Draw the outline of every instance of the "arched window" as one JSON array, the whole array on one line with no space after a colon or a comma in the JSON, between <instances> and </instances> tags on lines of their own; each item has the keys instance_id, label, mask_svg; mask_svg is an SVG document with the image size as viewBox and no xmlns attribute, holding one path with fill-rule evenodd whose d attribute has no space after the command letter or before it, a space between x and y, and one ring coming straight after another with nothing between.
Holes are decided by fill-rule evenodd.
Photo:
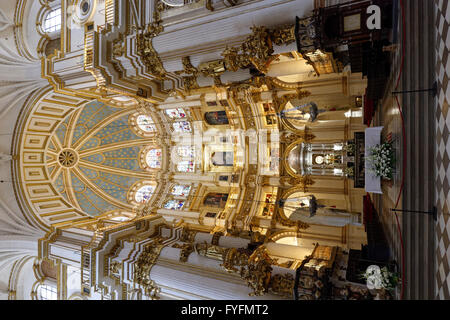
<instances>
[{"instance_id":1,"label":"arched window","mask_svg":"<svg viewBox=\"0 0 450 320\"><path fill-rule=\"evenodd\" d=\"M122 222L130 220L128 217L122 216L115 216L117 217L112 217L111 220L116 221Z\"/></svg>"},{"instance_id":2,"label":"arched window","mask_svg":"<svg viewBox=\"0 0 450 320\"><path fill-rule=\"evenodd\" d=\"M233 166L234 164L234 153L232 152L214 152L211 156L211 163L215 166Z\"/></svg>"},{"instance_id":3,"label":"arched window","mask_svg":"<svg viewBox=\"0 0 450 320\"><path fill-rule=\"evenodd\" d=\"M146 156L146 161L147 165L151 168L161 168L162 150L160 149L152 149L150 150L149 150Z\"/></svg>"},{"instance_id":4,"label":"arched window","mask_svg":"<svg viewBox=\"0 0 450 320\"><path fill-rule=\"evenodd\" d=\"M194 169L195 165L194 161L182 161L177 164L177 171L182 172L194 172Z\"/></svg>"},{"instance_id":5,"label":"arched window","mask_svg":"<svg viewBox=\"0 0 450 320\"><path fill-rule=\"evenodd\" d=\"M174 132L183 133L187 133L192 132L192 128L191 127L190 122L186 121L178 121L173 123L173 128Z\"/></svg>"},{"instance_id":6,"label":"arched window","mask_svg":"<svg viewBox=\"0 0 450 320\"><path fill-rule=\"evenodd\" d=\"M229 124L229 121L227 115L225 111L215 111L213 112L206 112L205 114L205 118L206 122L210 125L225 125Z\"/></svg>"},{"instance_id":7,"label":"arched window","mask_svg":"<svg viewBox=\"0 0 450 320\"><path fill-rule=\"evenodd\" d=\"M59 7L50 11L45 18L43 22L43 28L44 32L49 33L53 33L59 31L61 28L61 8Z\"/></svg>"},{"instance_id":8,"label":"arched window","mask_svg":"<svg viewBox=\"0 0 450 320\"><path fill-rule=\"evenodd\" d=\"M191 188L191 186L187 185L176 185L172 187L171 195L178 197L186 197L189 195Z\"/></svg>"},{"instance_id":9,"label":"arched window","mask_svg":"<svg viewBox=\"0 0 450 320\"><path fill-rule=\"evenodd\" d=\"M183 119L187 117L187 114L184 109L180 108L177 108L173 109L166 109L165 112L168 117L172 119Z\"/></svg>"},{"instance_id":10,"label":"arched window","mask_svg":"<svg viewBox=\"0 0 450 320\"><path fill-rule=\"evenodd\" d=\"M165 112L166 116L172 120L173 120L172 125L174 132L179 133L188 133L192 132L192 130L191 125L189 121L186 121L188 117L188 113L182 108L175 108L173 109L166 109Z\"/></svg>"},{"instance_id":11,"label":"arched window","mask_svg":"<svg viewBox=\"0 0 450 320\"><path fill-rule=\"evenodd\" d=\"M175 210L181 210L183 207L185 203L185 201L183 200L169 200L164 204L164 208L166 209Z\"/></svg>"},{"instance_id":12,"label":"arched window","mask_svg":"<svg viewBox=\"0 0 450 320\"><path fill-rule=\"evenodd\" d=\"M147 115L139 115L137 118L137 124L139 128L145 132L154 132L156 131L156 127L151 117Z\"/></svg>"},{"instance_id":13,"label":"arched window","mask_svg":"<svg viewBox=\"0 0 450 320\"><path fill-rule=\"evenodd\" d=\"M225 208L226 203L228 199L228 194L222 193L209 193L205 198L203 204L208 207L221 208Z\"/></svg>"},{"instance_id":14,"label":"arched window","mask_svg":"<svg viewBox=\"0 0 450 320\"><path fill-rule=\"evenodd\" d=\"M38 286L38 299L41 300L57 300L57 291L56 287L47 284L43 284Z\"/></svg>"},{"instance_id":15,"label":"arched window","mask_svg":"<svg viewBox=\"0 0 450 320\"><path fill-rule=\"evenodd\" d=\"M149 201L153 195L155 188L154 186L150 185L146 185L138 189L138 190L135 195L135 201L138 203L145 203Z\"/></svg>"}]
</instances>

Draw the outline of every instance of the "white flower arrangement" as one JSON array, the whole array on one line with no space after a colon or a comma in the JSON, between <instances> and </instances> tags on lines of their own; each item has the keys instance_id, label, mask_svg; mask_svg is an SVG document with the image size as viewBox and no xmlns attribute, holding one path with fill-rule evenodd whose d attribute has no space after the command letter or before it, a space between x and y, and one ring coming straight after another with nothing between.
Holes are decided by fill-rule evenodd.
<instances>
[{"instance_id":1,"label":"white flower arrangement","mask_svg":"<svg viewBox=\"0 0 450 320\"><path fill-rule=\"evenodd\" d=\"M384 142L373 147L369 149L370 153L368 160L371 164L373 173L378 177L388 180L392 180L393 175L394 171L394 163L395 165L394 152L393 147L391 142Z\"/></svg>"},{"instance_id":2,"label":"white flower arrangement","mask_svg":"<svg viewBox=\"0 0 450 320\"><path fill-rule=\"evenodd\" d=\"M398 274L389 271L387 267L380 268L380 267L376 265L372 265L367 268L365 273L362 274L362 278L366 279L368 289L385 289L389 291L394 290L397 286L400 280Z\"/></svg>"}]
</instances>

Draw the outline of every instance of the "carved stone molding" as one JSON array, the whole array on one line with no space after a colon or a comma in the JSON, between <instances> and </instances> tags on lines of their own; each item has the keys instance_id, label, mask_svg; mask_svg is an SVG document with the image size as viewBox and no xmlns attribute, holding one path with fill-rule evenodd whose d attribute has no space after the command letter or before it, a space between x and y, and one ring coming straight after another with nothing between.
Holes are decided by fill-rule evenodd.
<instances>
[{"instance_id":1,"label":"carved stone molding","mask_svg":"<svg viewBox=\"0 0 450 320\"><path fill-rule=\"evenodd\" d=\"M146 295L153 299L158 299L158 295L160 291L160 289L153 280L150 279L150 273L151 269L156 262L164 245L162 242L162 238L156 238L152 243L144 247L143 251L137 260L134 265L134 282L142 286Z\"/></svg>"},{"instance_id":2,"label":"carved stone molding","mask_svg":"<svg viewBox=\"0 0 450 320\"><path fill-rule=\"evenodd\" d=\"M154 76L159 78L163 78L166 76L166 72L163 66L162 62L152 44L152 39L153 37L151 32L147 32L145 33L136 35L137 47L137 51L142 60L143 63L146 67L148 72Z\"/></svg>"},{"instance_id":3,"label":"carved stone molding","mask_svg":"<svg viewBox=\"0 0 450 320\"><path fill-rule=\"evenodd\" d=\"M137 48L138 55L141 57L142 61L147 68L149 73L156 77L162 79L166 77L166 71L163 66L162 62L158 54L154 48L153 49L152 39L161 33L165 29L162 25L161 12L164 6L162 2L157 0L155 2L155 9L153 15L153 22L146 27L145 32L141 33L140 31L136 36Z\"/></svg>"},{"instance_id":4,"label":"carved stone molding","mask_svg":"<svg viewBox=\"0 0 450 320\"><path fill-rule=\"evenodd\" d=\"M222 232L215 232L213 235L211 242L212 245L218 245L219 243L220 238L224 235L223 234Z\"/></svg>"},{"instance_id":5,"label":"carved stone molding","mask_svg":"<svg viewBox=\"0 0 450 320\"><path fill-rule=\"evenodd\" d=\"M277 112L281 112L289 101L295 99L302 99L311 95L311 92L304 90L300 90L300 88L297 88L295 94L286 94L280 97L278 96L278 92L275 90L272 91L272 100Z\"/></svg>"},{"instance_id":6,"label":"carved stone molding","mask_svg":"<svg viewBox=\"0 0 450 320\"><path fill-rule=\"evenodd\" d=\"M171 246L174 248L181 249L179 261L182 262L187 262L188 259L191 253L195 251L194 246L192 243L187 243L179 244L181 243L176 243Z\"/></svg>"},{"instance_id":7,"label":"carved stone molding","mask_svg":"<svg viewBox=\"0 0 450 320\"><path fill-rule=\"evenodd\" d=\"M295 29L295 25L285 25L275 29L271 30L270 35L273 42L274 43L279 46L286 45L288 45L296 41Z\"/></svg>"},{"instance_id":8,"label":"carved stone molding","mask_svg":"<svg viewBox=\"0 0 450 320\"><path fill-rule=\"evenodd\" d=\"M285 130L281 134L280 139L281 143L285 144L286 145L290 145L295 142L301 140L307 142L308 142L312 141L315 137L314 135L310 133L305 129L306 130L298 130L294 132Z\"/></svg>"},{"instance_id":9,"label":"carved stone molding","mask_svg":"<svg viewBox=\"0 0 450 320\"><path fill-rule=\"evenodd\" d=\"M180 241L189 243L193 243L195 239L195 237L198 231L190 230L186 228L184 228L180 237Z\"/></svg>"},{"instance_id":10,"label":"carved stone molding","mask_svg":"<svg viewBox=\"0 0 450 320\"><path fill-rule=\"evenodd\" d=\"M199 87L199 85L197 81L197 77L195 76L187 76L182 78L183 80L185 90L189 91L190 90L198 89Z\"/></svg>"},{"instance_id":11,"label":"carved stone molding","mask_svg":"<svg viewBox=\"0 0 450 320\"><path fill-rule=\"evenodd\" d=\"M285 297L292 297L293 295L293 291L295 283L295 280L292 274L285 273L287 274L277 274L271 277L271 279L269 285L269 292L278 295Z\"/></svg>"},{"instance_id":12,"label":"carved stone molding","mask_svg":"<svg viewBox=\"0 0 450 320\"><path fill-rule=\"evenodd\" d=\"M234 71L250 67L252 65L261 72L266 73L267 71L267 62L273 53L273 49L269 31L266 27L259 27L253 26L251 35L247 37L240 47L227 47L222 54L227 70Z\"/></svg>"}]
</instances>

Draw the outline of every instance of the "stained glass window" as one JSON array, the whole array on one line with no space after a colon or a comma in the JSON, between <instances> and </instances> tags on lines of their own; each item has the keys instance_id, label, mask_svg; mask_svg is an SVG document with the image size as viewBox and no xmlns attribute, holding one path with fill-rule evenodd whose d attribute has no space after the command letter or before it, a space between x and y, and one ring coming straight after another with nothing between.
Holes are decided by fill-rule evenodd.
<instances>
[{"instance_id":1,"label":"stained glass window","mask_svg":"<svg viewBox=\"0 0 450 320\"><path fill-rule=\"evenodd\" d=\"M130 220L128 219L130 218L123 216L115 216L117 217L112 217L111 220L116 221L122 222Z\"/></svg>"},{"instance_id":2,"label":"stained glass window","mask_svg":"<svg viewBox=\"0 0 450 320\"><path fill-rule=\"evenodd\" d=\"M166 115L172 119L183 119L187 117L187 115L184 109L180 108L177 108L173 109L169 109L165 110Z\"/></svg>"},{"instance_id":3,"label":"stained glass window","mask_svg":"<svg viewBox=\"0 0 450 320\"><path fill-rule=\"evenodd\" d=\"M57 300L57 288L49 285L40 285L38 289L38 292L40 300Z\"/></svg>"},{"instance_id":4,"label":"stained glass window","mask_svg":"<svg viewBox=\"0 0 450 320\"><path fill-rule=\"evenodd\" d=\"M181 210L183 207L185 203L185 201L181 200L169 200L164 204L164 208L174 210Z\"/></svg>"},{"instance_id":5,"label":"stained glass window","mask_svg":"<svg viewBox=\"0 0 450 320\"><path fill-rule=\"evenodd\" d=\"M173 123L173 128L175 132L192 132L192 129L190 123L187 121L179 121Z\"/></svg>"},{"instance_id":6,"label":"stained glass window","mask_svg":"<svg viewBox=\"0 0 450 320\"><path fill-rule=\"evenodd\" d=\"M160 149L152 149L147 153L146 157L146 161L147 165L151 168L161 168L162 150Z\"/></svg>"},{"instance_id":7,"label":"stained glass window","mask_svg":"<svg viewBox=\"0 0 450 320\"><path fill-rule=\"evenodd\" d=\"M194 168L195 164L194 161L182 161L177 164L177 170L180 172L194 172Z\"/></svg>"},{"instance_id":8,"label":"stained glass window","mask_svg":"<svg viewBox=\"0 0 450 320\"><path fill-rule=\"evenodd\" d=\"M225 111L215 111L213 112L209 112L205 113L205 119L208 124L213 125L224 125L229 124L229 121L227 115Z\"/></svg>"},{"instance_id":9,"label":"stained glass window","mask_svg":"<svg viewBox=\"0 0 450 320\"><path fill-rule=\"evenodd\" d=\"M45 19L43 24L43 28L46 33L50 33L58 31L61 29L61 8L57 8L49 12Z\"/></svg>"},{"instance_id":10,"label":"stained glass window","mask_svg":"<svg viewBox=\"0 0 450 320\"><path fill-rule=\"evenodd\" d=\"M187 185L175 185L172 189L172 195L175 196L185 197L189 195L191 188L191 186Z\"/></svg>"},{"instance_id":11,"label":"stained glass window","mask_svg":"<svg viewBox=\"0 0 450 320\"><path fill-rule=\"evenodd\" d=\"M136 192L135 199L135 201L139 203L144 203L149 201L153 195L155 188L155 187L151 185L147 185L142 187Z\"/></svg>"},{"instance_id":12,"label":"stained glass window","mask_svg":"<svg viewBox=\"0 0 450 320\"><path fill-rule=\"evenodd\" d=\"M137 118L137 124L140 129L146 132L152 132L156 131L156 127L154 124L153 120L150 116L146 115L139 115Z\"/></svg>"}]
</instances>

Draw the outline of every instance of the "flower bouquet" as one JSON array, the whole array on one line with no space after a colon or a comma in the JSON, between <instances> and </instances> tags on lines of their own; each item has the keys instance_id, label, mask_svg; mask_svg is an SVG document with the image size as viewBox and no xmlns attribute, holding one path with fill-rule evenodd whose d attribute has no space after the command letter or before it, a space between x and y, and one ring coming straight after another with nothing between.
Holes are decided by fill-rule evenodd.
<instances>
[{"instance_id":1,"label":"flower bouquet","mask_svg":"<svg viewBox=\"0 0 450 320\"><path fill-rule=\"evenodd\" d=\"M378 177L388 180L392 180L393 177L395 160L393 147L391 142L384 142L373 147L369 149L370 153L368 160L372 167L373 173Z\"/></svg>"},{"instance_id":2,"label":"flower bouquet","mask_svg":"<svg viewBox=\"0 0 450 320\"><path fill-rule=\"evenodd\" d=\"M366 279L368 289L384 289L391 292L396 288L400 281L400 277L399 277L398 273L393 272L389 271L387 267L380 268L380 267L376 265L372 265L367 268L365 273L362 274L362 278Z\"/></svg>"}]
</instances>

